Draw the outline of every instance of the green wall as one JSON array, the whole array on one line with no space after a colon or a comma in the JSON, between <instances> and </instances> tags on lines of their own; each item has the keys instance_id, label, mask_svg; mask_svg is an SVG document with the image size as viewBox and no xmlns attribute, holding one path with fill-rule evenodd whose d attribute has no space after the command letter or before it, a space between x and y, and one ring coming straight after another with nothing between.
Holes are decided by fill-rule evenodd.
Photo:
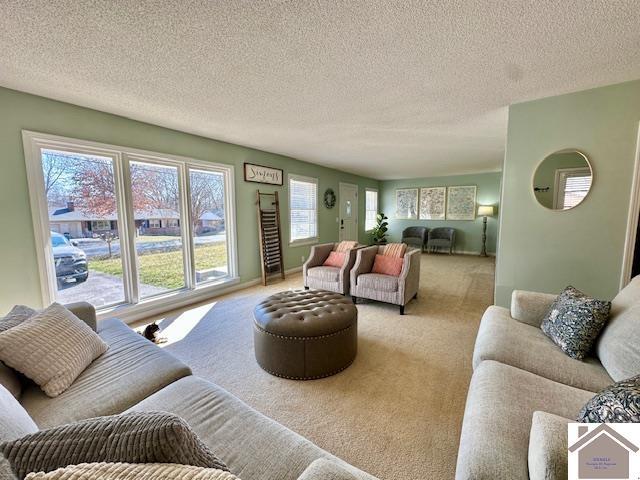
<instances>
[{"instance_id":1,"label":"green wall","mask_svg":"<svg viewBox=\"0 0 640 480\"><path fill-rule=\"evenodd\" d=\"M477 205L492 205L499 207L501 172L479 174L384 181L381 181L380 208L389 218L389 238L394 241L400 241L403 228L410 226L426 226L430 228L442 226L448 226L456 228L456 251L468 253L480 253L482 242L482 218L478 217L472 221L422 220L395 219L396 195L395 191L399 188L411 188L465 185L477 185ZM495 217L488 217L487 232L487 251L495 254L497 236L499 208L497 208Z\"/></svg>"},{"instance_id":2,"label":"green wall","mask_svg":"<svg viewBox=\"0 0 640 480\"><path fill-rule=\"evenodd\" d=\"M514 105L509 108L508 136L504 166L502 209L496 276L496 304L508 307L513 288L557 293L569 283L591 295L611 299L619 289L640 115L640 81L635 81ZM567 211L551 211L538 204L530 186L537 165L551 152L574 147L586 154L593 168L593 186L585 200L575 208Z\"/></svg>"},{"instance_id":3,"label":"green wall","mask_svg":"<svg viewBox=\"0 0 640 480\"><path fill-rule=\"evenodd\" d=\"M319 224L320 242L336 241L338 236L338 206L329 211L322 204L321 199L326 188L331 187L338 194L339 181L357 184L359 188L360 241L366 241L364 230L364 187L378 188L380 182L274 154L264 152L135 121L122 117L11 90L0 88L0 196L2 227L0 244L0 313L8 310L13 304L22 303L36 306L40 304L40 291L21 133L22 129L148 150L235 165L236 203L240 277L243 282L259 277L260 271L256 216L254 200L257 187L264 191L278 190L281 194L284 255L286 269L301 265L301 257L309 254L310 246L288 247L288 208L286 175L292 173L319 178ZM245 161L284 169L285 187L274 187L244 182L242 166Z\"/></svg>"}]
</instances>

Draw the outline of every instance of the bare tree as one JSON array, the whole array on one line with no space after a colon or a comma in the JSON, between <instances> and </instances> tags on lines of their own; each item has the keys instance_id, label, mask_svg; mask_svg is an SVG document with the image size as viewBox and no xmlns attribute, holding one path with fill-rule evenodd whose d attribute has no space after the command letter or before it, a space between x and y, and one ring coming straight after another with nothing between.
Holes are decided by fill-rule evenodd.
<instances>
[{"instance_id":1,"label":"bare tree","mask_svg":"<svg viewBox=\"0 0 640 480\"><path fill-rule=\"evenodd\" d=\"M199 220L206 211L218 211L223 208L224 194L224 183L222 175L213 174L208 172L194 171L190 171L190 187L191 193L190 200L192 224L195 229Z\"/></svg>"},{"instance_id":2,"label":"bare tree","mask_svg":"<svg viewBox=\"0 0 640 480\"><path fill-rule=\"evenodd\" d=\"M116 199L114 174L112 161L96 159L85 159L77 164L73 175L74 191L74 200L78 207L90 213L103 217L116 214ZM153 182L155 177L140 169L131 169L131 180L133 201L137 210L145 210L152 207L149 198L149 192L153 192L156 187Z\"/></svg>"},{"instance_id":3,"label":"bare tree","mask_svg":"<svg viewBox=\"0 0 640 480\"><path fill-rule=\"evenodd\" d=\"M42 164L45 188L45 193L48 195L56 185L60 179L64 177L68 172L69 156L55 153L43 153L42 158Z\"/></svg>"},{"instance_id":4,"label":"bare tree","mask_svg":"<svg viewBox=\"0 0 640 480\"><path fill-rule=\"evenodd\" d=\"M70 154L46 151L42 155L42 167L45 192L49 205L54 206L62 206L69 200L71 191L71 179L79 159L82 162L82 157Z\"/></svg>"}]
</instances>

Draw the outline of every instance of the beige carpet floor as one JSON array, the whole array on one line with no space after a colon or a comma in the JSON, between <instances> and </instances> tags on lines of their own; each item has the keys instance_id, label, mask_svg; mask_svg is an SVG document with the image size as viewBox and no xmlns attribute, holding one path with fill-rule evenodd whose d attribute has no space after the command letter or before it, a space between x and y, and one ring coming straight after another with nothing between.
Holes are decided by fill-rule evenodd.
<instances>
[{"instance_id":1,"label":"beige carpet floor","mask_svg":"<svg viewBox=\"0 0 640 480\"><path fill-rule=\"evenodd\" d=\"M422 256L419 298L408 305L404 316L399 316L397 307L373 302L359 305L359 351L355 362L346 370L332 377L311 381L292 381L271 376L258 367L253 356L252 313L254 305L271 293L285 289L302 287L301 274L294 275L283 282L266 287L254 287L231 294L182 312L174 312L159 322L168 340L165 348L191 366L194 373L220 385L253 407L308 438L321 447L382 479L451 479L454 475L457 449L467 390L471 374L471 359L474 342L481 315L493 300L494 260L489 257L426 255Z\"/></svg>"}]
</instances>

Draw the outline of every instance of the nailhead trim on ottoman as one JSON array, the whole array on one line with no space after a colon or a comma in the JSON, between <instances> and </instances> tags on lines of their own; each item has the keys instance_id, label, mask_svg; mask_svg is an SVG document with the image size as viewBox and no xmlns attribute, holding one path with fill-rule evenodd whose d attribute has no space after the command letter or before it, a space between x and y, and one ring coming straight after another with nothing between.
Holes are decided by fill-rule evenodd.
<instances>
[{"instance_id":1,"label":"nailhead trim on ottoman","mask_svg":"<svg viewBox=\"0 0 640 480\"><path fill-rule=\"evenodd\" d=\"M269 297L255 307L254 314L254 343L256 359L261 368L273 375L289 379L304 380L317 379L333 375L347 368L354 360L357 353L357 309L350 299L336 293L322 290L292 290L278 293Z\"/></svg>"}]
</instances>

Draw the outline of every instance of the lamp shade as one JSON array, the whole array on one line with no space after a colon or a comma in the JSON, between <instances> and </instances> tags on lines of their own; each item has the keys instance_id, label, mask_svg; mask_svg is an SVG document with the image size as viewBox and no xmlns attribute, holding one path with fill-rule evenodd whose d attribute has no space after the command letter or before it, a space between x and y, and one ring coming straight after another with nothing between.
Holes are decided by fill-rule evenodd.
<instances>
[{"instance_id":1,"label":"lamp shade","mask_svg":"<svg viewBox=\"0 0 640 480\"><path fill-rule=\"evenodd\" d=\"M478 216L493 216L494 214L494 207L492 206L484 206L480 205L478 209Z\"/></svg>"}]
</instances>

